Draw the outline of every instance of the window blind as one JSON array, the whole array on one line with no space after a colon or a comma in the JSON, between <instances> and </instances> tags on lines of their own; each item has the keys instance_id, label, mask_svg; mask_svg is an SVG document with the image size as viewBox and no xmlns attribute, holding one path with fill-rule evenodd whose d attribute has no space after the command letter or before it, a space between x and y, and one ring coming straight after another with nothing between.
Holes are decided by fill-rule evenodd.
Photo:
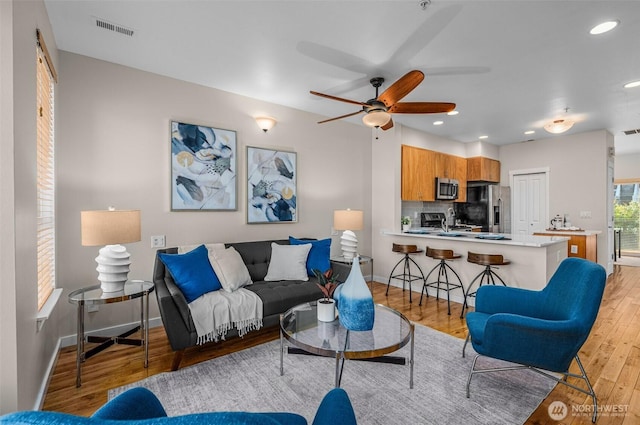
<instances>
[{"instance_id":1,"label":"window blind","mask_svg":"<svg viewBox=\"0 0 640 425\"><path fill-rule=\"evenodd\" d=\"M37 165L36 169L37 199L37 249L38 311L42 308L55 287L55 191L54 168L54 78L55 74L43 40L39 31L37 33L38 43L36 63L37 67L37 78L36 145Z\"/></svg>"}]
</instances>

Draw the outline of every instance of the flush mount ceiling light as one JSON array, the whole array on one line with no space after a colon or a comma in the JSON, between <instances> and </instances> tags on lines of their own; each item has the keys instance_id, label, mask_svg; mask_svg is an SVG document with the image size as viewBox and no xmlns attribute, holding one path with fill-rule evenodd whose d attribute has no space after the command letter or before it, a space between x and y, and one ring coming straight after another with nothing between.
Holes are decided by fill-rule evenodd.
<instances>
[{"instance_id":1,"label":"flush mount ceiling light","mask_svg":"<svg viewBox=\"0 0 640 425\"><path fill-rule=\"evenodd\" d=\"M569 130L573 126L574 122L566 119L558 119L544 125L544 129L548 132L554 134L560 134L565 132Z\"/></svg>"},{"instance_id":2,"label":"flush mount ceiling light","mask_svg":"<svg viewBox=\"0 0 640 425\"><path fill-rule=\"evenodd\" d=\"M610 31L616 27L619 23L621 21L617 20L612 20L610 21L602 22L591 29L590 32L591 35L599 35Z\"/></svg>"},{"instance_id":3,"label":"flush mount ceiling light","mask_svg":"<svg viewBox=\"0 0 640 425\"><path fill-rule=\"evenodd\" d=\"M527 130L529 131L525 131L524 134L526 135L530 135L535 133L535 131L533 130Z\"/></svg>"},{"instance_id":4,"label":"flush mount ceiling light","mask_svg":"<svg viewBox=\"0 0 640 425\"><path fill-rule=\"evenodd\" d=\"M369 127L375 128L383 126L388 123L391 118L391 114L383 110L374 110L369 112L364 116L362 120L365 125Z\"/></svg>"},{"instance_id":5,"label":"flush mount ceiling light","mask_svg":"<svg viewBox=\"0 0 640 425\"><path fill-rule=\"evenodd\" d=\"M636 80L638 81L633 81L625 84L623 87L626 88L632 88L640 86L640 80Z\"/></svg>"},{"instance_id":6,"label":"flush mount ceiling light","mask_svg":"<svg viewBox=\"0 0 640 425\"><path fill-rule=\"evenodd\" d=\"M266 132L274 127L276 123L276 120L270 117L257 117L255 119L260 129L262 129L266 134Z\"/></svg>"},{"instance_id":7,"label":"flush mount ceiling light","mask_svg":"<svg viewBox=\"0 0 640 425\"><path fill-rule=\"evenodd\" d=\"M485 135L483 135L478 137L480 138L478 139L483 140L488 139L489 136Z\"/></svg>"},{"instance_id":8,"label":"flush mount ceiling light","mask_svg":"<svg viewBox=\"0 0 640 425\"><path fill-rule=\"evenodd\" d=\"M436 121L435 122L434 120L433 125L438 126L443 124L444 122L440 120Z\"/></svg>"}]
</instances>

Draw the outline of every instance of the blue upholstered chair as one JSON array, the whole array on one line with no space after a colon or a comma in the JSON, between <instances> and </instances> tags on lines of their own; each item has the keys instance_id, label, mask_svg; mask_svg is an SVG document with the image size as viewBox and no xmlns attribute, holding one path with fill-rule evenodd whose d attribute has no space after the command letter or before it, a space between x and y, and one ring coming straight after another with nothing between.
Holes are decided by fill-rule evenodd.
<instances>
[{"instance_id":1,"label":"blue upholstered chair","mask_svg":"<svg viewBox=\"0 0 640 425\"><path fill-rule=\"evenodd\" d=\"M463 348L463 357L469 340L478 355L474 359L468 379L466 390L469 398L469 387L473 375L479 373L529 368L592 397L594 407L592 421L596 421L597 407L596 396L577 353L590 333L598 312L606 281L606 271L598 264L578 258L567 258L561 263L545 288L541 292L509 287L488 285L480 287L477 293L475 311L467 314L468 335ZM518 364L514 366L488 369L476 369L476 362L479 356L486 356ZM580 371L580 375L569 373L569 367L574 358ZM568 382L567 377L581 379L586 389ZM562 380L545 371L560 373L564 375Z\"/></svg>"},{"instance_id":2,"label":"blue upholstered chair","mask_svg":"<svg viewBox=\"0 0 640 425\"><path fill-rule=\"evenodd\" d=\"M277 412L254 413L244 412L220 412L202 413L168 417L160 402L152 392L142 387L136 387L121 394L107 403L90 417L76 416L57 412L41 411L26 411L13 413L0 417L0 425L162 425L306 425L307 421L301 416L293 413ZM314 418L313 425L334 425L339 424L350 425L356 425L356 419L349 399L345 391L339 388L335 388L326 394L319 407Z\"/></svg>"}]
</instances>

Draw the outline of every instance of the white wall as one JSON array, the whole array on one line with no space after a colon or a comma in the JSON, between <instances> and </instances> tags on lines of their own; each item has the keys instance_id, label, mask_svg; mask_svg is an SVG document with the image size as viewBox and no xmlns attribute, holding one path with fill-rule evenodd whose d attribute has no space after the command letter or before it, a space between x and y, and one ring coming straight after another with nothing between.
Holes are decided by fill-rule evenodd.
<instances>
[{"instance_id":1,"label":"white wall","mask_svg":"<svg viewBox=\"0 0 640 425\"><path fill-rule=\"evenodd\" d=\"M373 140L372 167L373 172L371 177L373 190L372 199L372 233L371 237L374 262L374 274L379 281L386 282L392 268L399 259L398 254L391 252L392 244L389 237L385 237L381 233L386 230L400 231L401 205L401 148L402 144L438 151L457 156L466 157L466 148L465 144L438 136L421 132L397 123L392 129L385 132L380 131L378 140Z\"/></svg>"},{"instance_id":2,"label":"white wall","mask_svg":"<svg viewBox=\"0 0 640 425\"><path fill-rule=\"evenodd\" d=\"M330 236L334 209L352 208L365 210L365 229L358 234L362 253L370 256L371 188L371 131L363 126L338 121L321 125L316 124L320 116L156 75L66 52L60 52L60 72L57 137L58 241L58 281L65 289L64 298L69 291L96 283L95 261L98 248L80 246L80 210L103 209L110 205L125 209L140 209L142 218L142 242L126 245L132 256L131 277L151 280L155 251L150 246L151 235L166 235L167 246L205 242L227 242L285 238L289 236L324 238ZM170 148L169 123L171 119L235 130L238 143L238 210L222 212L170 212ZM284 148L297 151L299 223L246 225L246 146L263 146ZM138 303L122 303L102 307L98 313L90 313L85 327L89 330L135 321L139 318ZM75 334L75 307L65 302L58 306L61 316L60 328L63 335ZM253 116L268 115L277 119L277 125L266 134L258 128ZM150 317L159 317L154 297ZM333 252L339 253L339 237L334 237Z\"/></svg>"},{"instance_id":3,"label":"white wall","mask_svg":"<svg viewBox=\"0 0 640 425\"><path fill-rule=\"evenodd\" d=\"M59 336L55 313L38 333L36 324L37 306L36 247L36 173L35 169L36 147L36 27L42 31L54 63L57 68L58 57L55 44L44 5L42 1L2 1L0 5L0 50L2 61L0 68L0 89L1 95L0 134L2 138L0 153L1 176L0 189L2 236L0 243L0 295L1 318L0 335L0 413L17 410L34 408L51 360L57 350L57 343Z\"/></svg>"},{"instance_id":4,"label":"white wall","mask_svg":"<svg viewBox=\"0 0 640 425\"><path fill-rule=\"evenodd\" d=\"M572 225L585 229L603 231L598 237L598 263L606 267L609 256L609 248L607 244L607 163L609 147L613 147L613 136L605 130L595 131L513 144L500 147L501 181L508 182L509 171L549 167L549 214L551 218L556 214L569 214ZM591 219L580 218L580 211L591 211Z\"/></svg>"},{"instance_id":5,"label":"white wall","mask_svg":"<svg viewBox=\"0 0 640 425\"><path fill-rule=\"evenodd\" d=\"M629 154L625 155L615 155L615 170L614 174L616 179L635 179L640 180L640 154Z\"/></svg>"}]
</instances>

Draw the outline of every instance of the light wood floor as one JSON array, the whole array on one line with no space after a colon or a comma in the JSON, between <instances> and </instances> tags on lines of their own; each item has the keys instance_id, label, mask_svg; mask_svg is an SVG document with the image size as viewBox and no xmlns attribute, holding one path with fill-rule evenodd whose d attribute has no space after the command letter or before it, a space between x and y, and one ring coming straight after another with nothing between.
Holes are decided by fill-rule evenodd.
<instances>
[{"instance_id":1,"label":"light wood floor","mask_svg":"<svg viewBox=\"0 0 640 425\"><path fill-rule=\"evenodd\" d=\"M622 409L624 417L601 414L597 424L640 424L640 267L615 266L615 271L608 281L599 316L590 336L580 352L580 356L598 396L601 407ZM107 400L107 390L162 372L169 371L173 355L162 327L150 329L149 367L144 369L142 351L140 347L115 346L89 359L83 366L83 386L77 389L75 385L75 346L62 349L46 395L43 409L89 416ZM386 285L375 283L373 291L376 302L388 305L400 311L413 321L461 338L467 336L464 320L459 319L460 304L453 304L452 316L447 316L446 301L436 302L433 296L420 307L414 292L413 304L409 303L407 293L392 287L387 298L385 294ZM188 349L182 363L182 367L220 356L246 347L260 344L278 338L277 328L253 333L243 339L234 339L221 344ZM562 401L570 407L590 403L585 395L562 385L558 385L525 423L529 425L590 424L590 417L577 417L570 414L562 423L551 420L547 412L550 403L557 400Z\"/></svg>"}]
</instances>

